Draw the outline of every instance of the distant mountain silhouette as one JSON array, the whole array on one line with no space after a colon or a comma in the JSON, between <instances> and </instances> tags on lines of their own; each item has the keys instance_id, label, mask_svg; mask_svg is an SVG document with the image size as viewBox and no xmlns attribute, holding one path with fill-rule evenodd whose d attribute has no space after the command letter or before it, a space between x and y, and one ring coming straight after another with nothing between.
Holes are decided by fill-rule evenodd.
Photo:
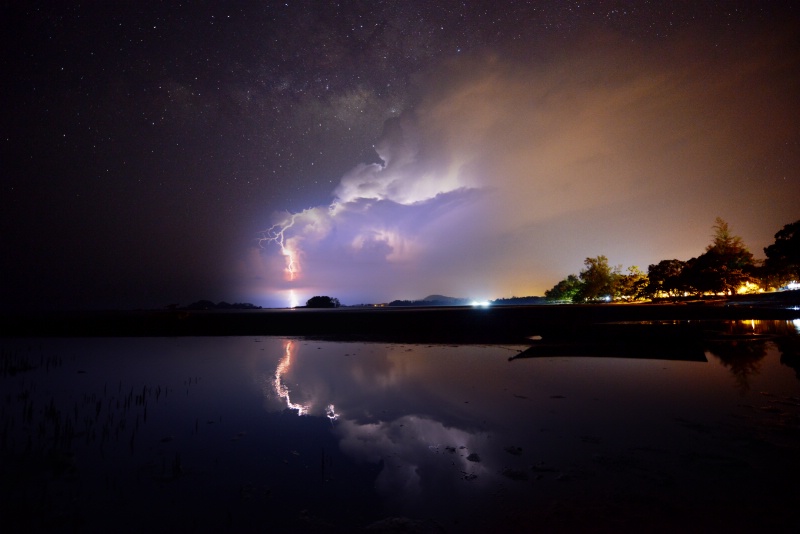
<instances>
[{"instance_id":1,"label":"distant mountain silhouette","mask_svg":"<svg viewBox=\"0 0 800 534\"><path fill-rule=\"evenodd\" d=\"M474 304L472 299L452 297L438 294L432 294L420 300L396 300L389 303L389 306L407 306L411 307L432 306L468 306ZM548 303L544 297L538 296L526 296L524 297L519 297L501 298L488 301L490 305L496 306L509 305L535 305Z\"/></svg>"},{"instance_id":2,"label":"distant mountain silhouette","mask_svg":"<svg viewBox=\"0 0 800 534\"><path fill-rule=\"evenodd\" d=\"M451 297L437 294L433 294L426 297L421 301L441 302L439 303L445 302L460 303L458 304L467 302L467 299Z\"/></svg>"},{"instance_id":3,"label":"distant mountain silhouette","mask_svg":"<svg viewBox=\"0 0 800 534\"><path fill-rule=\"evenodd\" d=\"M228 303L224 301L215 304L213 301L207 300L200 300L179 309L192 310L232 310L255 309L261 309L261 307L250 303ZM173 309L178 308L177 305L171 305L167 307Z\"/></svg>"},{"instance_id":4,"label":"distant mountain silhouette","mask_svg":"<svg viewBox=\"0 0 800 534\"><path fill-rule=\"evenodd\" d=\"M414 307L429 306L462 306L469 305L471 302L467 299L457 298L440 295L431 295L421 300L396 300L389 303L389 306L410 306Z\"/></svg>"}]
</instances>

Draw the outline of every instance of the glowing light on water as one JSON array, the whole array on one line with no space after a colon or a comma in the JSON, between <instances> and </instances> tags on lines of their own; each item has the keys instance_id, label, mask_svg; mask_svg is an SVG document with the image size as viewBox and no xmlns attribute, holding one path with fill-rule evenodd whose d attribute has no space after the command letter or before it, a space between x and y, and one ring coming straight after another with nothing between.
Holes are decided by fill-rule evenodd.
<instances>
[{"instance_id":1,"label":"glowing light on water","mask_svg":"<svg viewBox=\"0 0 800 534\"><path fill-rule=\"evenodd\" d=\"M306 415L309 409L305 406L291 401L288 388L283 382L283 375L287 373L291 367L294 345L293 341L287 340L284 344L284 355L277 366L273 383L275 391L279 398L283 398L288 408L297 411L299 415Z\"/></svg>"},{"instance_id":2,"label":"glowing light on water","mask_svg":"<svg viewBox=\"0 0 800 534\"><path fill-rule=\"evenodd\" d=\"M311 415L320 416L319 410L315 406L321 405L312 399L304 404L292 401L290 389L286 383L286 376L290 373L297 349L293 340L284 340L283 345L283 354L276 367L274 373L261 376L264 397L273 402L277 398L280 403L290 410L296 411L298 415L303 416ZM333 403L327 403L323 413L329 420L332 426L342 415L336 411Z\"/></svg>"}]
</instances>

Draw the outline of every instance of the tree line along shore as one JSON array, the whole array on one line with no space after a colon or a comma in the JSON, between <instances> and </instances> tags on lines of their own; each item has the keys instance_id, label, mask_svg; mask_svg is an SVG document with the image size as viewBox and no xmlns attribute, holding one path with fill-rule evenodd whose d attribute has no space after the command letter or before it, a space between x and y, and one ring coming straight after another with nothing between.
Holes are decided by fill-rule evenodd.
<instances>
[{"instance_id":1,"label":"tree line along shore","mask_svg":"<svg viewBox=\"0 0 800 534\"><path fill-rule=\"evenodd\" d=\"M564 331L565 326L577 336L582 335L584 326L624 322L656 323L681 321L760 320L800 320L800 290L756 295L742 295L719 299L667 304L641 303L625 305L586 304L488 307L357 308L261 310L173 310L94 312L36 312L0 315L0 337L183 336L205 336L262 335L314 337L343 340L460 343L529 343L530 337L553 331Z\"/></svg>"},{"instance_id":2,"label":"tree line along shore","mask_svg":"<svg viewBox=\"0 0 800 534\"><path fill-rule=\"evenodd\" d=\"M800 220L786 225L776 233L774 243L764 248L766 260L757 260L745 245L741 237L733 234L727 222L718 216L713 227L712 241L701 255L688 260L668 259L649 265L646 274L637 266L631 266L624 272L621 266L610 266L607 256L587 257L578 276L572 273L544 293L547 300L565 302L638 301L646 300L762 293L784 288L797 288L800 281Z\"/></svg>"}]
</instances>

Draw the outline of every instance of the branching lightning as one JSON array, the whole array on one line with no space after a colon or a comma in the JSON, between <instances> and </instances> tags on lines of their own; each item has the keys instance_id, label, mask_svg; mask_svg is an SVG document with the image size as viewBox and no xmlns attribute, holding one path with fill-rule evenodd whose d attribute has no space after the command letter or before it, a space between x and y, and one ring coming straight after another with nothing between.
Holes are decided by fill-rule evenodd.
<instances>
[{"instance_id":1,"label":"branching lightning","mask_svg":"<svg viewBox=\"0 0 800 534\"><path fill-rule=\"evenodd\" d=\"M286 258L286 266L285 270L289 279L294 281L299 272L299 262L297 261L296 254L290 244L287 244L286 231L294 226L297 214L291 214L288 220L276 224L264 231L262 237L258 238L259 246L263 246L263 243L275 243L280 247L282 255Z\"/></svg>"},{"instance_id":2,"label":"branching lightning","mask_svg":"<svg viewBox=\"0 0 800 534\"><path fill-rule=\"evenodd\" d=\"M284 377L289 371L291 367L295 350L295 346L293 340L286 340L284 343L284 353L278 364L274 373L270 378L270 385L277 397L285 402L287 408L291 410L296 411L298 415L302 416L310 414L312 406L293 402L290 397L290 391L288 387L284 382ZM335 411L334 404L330 403L325 407L325 415L329 420L332 426L339 416Z\"/></svg>"}]
</instances>

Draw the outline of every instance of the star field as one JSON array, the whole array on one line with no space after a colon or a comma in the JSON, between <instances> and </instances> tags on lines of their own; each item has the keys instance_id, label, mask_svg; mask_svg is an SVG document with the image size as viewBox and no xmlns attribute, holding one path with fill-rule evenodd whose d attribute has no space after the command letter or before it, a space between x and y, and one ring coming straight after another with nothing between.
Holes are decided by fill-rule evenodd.
<instances>
[{"instance_id":1,"label":"star field","mask_svg":"<svg viewBox=\"0 0 800 534\"><path fill-rule=\"evenodd\" d=\"M0 193L2 304L9 307L158 307L174 302L247 298L234 292L243 271L236 266L275 212L329 205L341 178L357 165L380 162L375 150L387 122L452 96L454 72L470 62L493 61L548 73L581 46L591 50L593 38L658 60L685 46L706 59L729 53L736 42L771 34L790 43L797 35L797 11L791 2L504 2L447 0L439 2L324 1L72 3L22 2L3 5L5 94L8 111L2 127L3 178ZM783 172L797 161L797 145L785 146L780 164L753 160L752 180L789 180L781 195L796 191L797 176ZM791 109L786 90L778 86L771 105ZM790 70L798 58L796 41L783 60ZM785 209L780 224L791 222ZM519 292L540 290L535 284Z\"/></svg>"}]
</instances>

